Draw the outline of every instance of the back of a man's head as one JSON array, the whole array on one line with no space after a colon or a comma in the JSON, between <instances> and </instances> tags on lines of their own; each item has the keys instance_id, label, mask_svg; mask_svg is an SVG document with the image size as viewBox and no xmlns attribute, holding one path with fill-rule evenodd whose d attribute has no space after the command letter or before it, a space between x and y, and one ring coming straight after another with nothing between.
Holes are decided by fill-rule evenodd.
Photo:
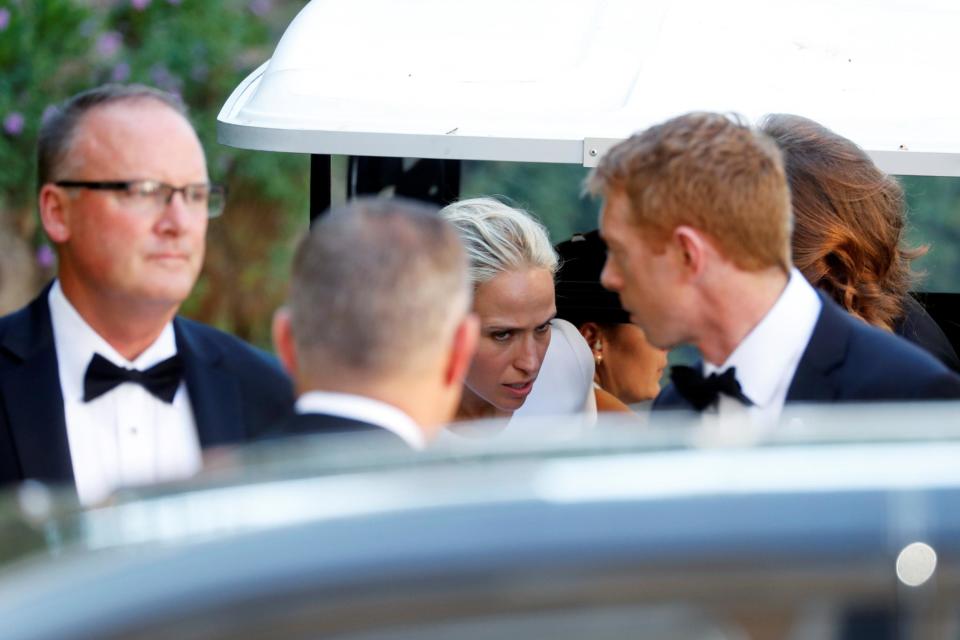
<instances>
[{"instance_id":1,"label":"back of a man's head","mask_svg":"<svg viewBox=\"0 0 960 640\"><path fill-rule=\"evenodd\" d=\"M452 226L438 216L435 208L405 200L365 198L333 209L318 220L300 244L294 262L288 307L298 365L295 374L301 391L313 388L360 393L375 386L397 386L429 374L443 358L457 328L469 311L470 294L465 253Z\"/></svg>"},{"instance_id":2,"label":"back of a man's head","mask_svg":"<svg viewBox=\"0 0 960 640\"><path fill-rule=\"evenodd\" d=\"M603 158L588 179L588 187L593 193L608 196L615 191L625 194L629 200L633 222L656 243L663 242L677 226L688 225L710 236L723 255L741 269L751 271L777 266L787 271L790 265L791 212L789 190L780 151L771 139L733 118L713 113L690 113L672 119L643 131L616 145Z\"/></svg>"}]
</instances>

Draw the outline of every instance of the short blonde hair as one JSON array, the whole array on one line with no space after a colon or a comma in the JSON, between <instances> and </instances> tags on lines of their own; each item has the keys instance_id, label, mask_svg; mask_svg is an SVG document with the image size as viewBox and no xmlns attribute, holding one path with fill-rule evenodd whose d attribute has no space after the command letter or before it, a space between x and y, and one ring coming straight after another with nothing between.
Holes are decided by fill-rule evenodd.
<instances>
[{"instance_id":1,"label":"short blonde hair","mask_svg":"<svg viewBox=\"0 0 960 640\"><path fill-rule=\"evenodd\" d=\"M511 207L493 198L479 197L455 202L442 209L439 214L455 227L465 247L469 262L469 276L474 288L488 281L500 273L525 268L544 268L554 275L558 267L558 258L550 242L547 231L543 225L525 211Z\"/></svg>"},{"instance_id":2,"label":"short blonde hair","mask_svg":"<svg viewBox=\"0 0 960 640\"><path fill-rule=\"evenodd\" d=\"M610 149L587 179L587 190L606 197L613 191L621 191L628 197L634 223L650 233L654 245L662 245L677 226L688 225L708 235L717 245L719 250L739 268L752 271L777 266L789 271L791 260L790 238L792 225L790 195L781 153L774 142L765 135L752 129L737 118L719 114L698 112L680 116L636 134Z\"/></svg>"}]
</instances>

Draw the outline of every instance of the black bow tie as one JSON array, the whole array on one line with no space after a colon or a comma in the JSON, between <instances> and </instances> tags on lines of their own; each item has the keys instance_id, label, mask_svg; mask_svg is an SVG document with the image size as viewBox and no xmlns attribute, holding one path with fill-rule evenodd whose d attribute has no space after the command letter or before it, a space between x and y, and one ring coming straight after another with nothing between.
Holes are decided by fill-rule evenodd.
<instances>
[{"instance_id":1,"label":"black bow tie","mask_svg":"<svg viewBox=\"0 0 960 640\"><path fill-rule=\"evenodd\" d=\"M705 378L699 368L679 365L671 367L670 377L677 391L692 404L697 411L701 411L716 401L720 392L740 401L747 406L752 406L752 401L743 394L740 385L735 376L735 367L731 367L719 375L712 373Z\"/></svg>"},{"instance_id":2,"label":"black bow tie","mask_svg":"<svg viewBox=\"0 0 960 640\"><path fill-rule=\"evenodd\" d=\"M176 355L163 361L144 371L120 367L98 354L94 354L87 368L84 379L84 402L89 402L125 382L133 382L141 385L159 399L167 403L172 403L183 374L183 365L180 356Z\"/></svg>"}]
</instances>

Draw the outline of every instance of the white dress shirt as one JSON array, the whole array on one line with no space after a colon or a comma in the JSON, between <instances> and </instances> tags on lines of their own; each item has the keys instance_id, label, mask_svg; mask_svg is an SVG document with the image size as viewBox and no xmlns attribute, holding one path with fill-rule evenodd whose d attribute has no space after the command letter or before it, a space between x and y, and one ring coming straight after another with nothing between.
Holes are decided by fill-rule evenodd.
<instances>
[{"instance_id":1,"label":"white dress shirt","mask_svg":"<svg viewBox=\"0 0 960 640\"><path fill-rule=\"evenodd\" d=\"M195 421L185 384L182 380L172 404L165 403L148 392L142 385L126 382L87 403L83 401L85 372L94 354L99 354L117 366L144 370L176 354L177 350L172 323L168 324L154 343L132 362L124 358L88 325L67 299L58 280L52 287L48 298L58 365L69 447L77 490L82 504L89 505L99 503L117 488L185 478L201 469L202 458Z\"/></svg>"},{"instance_id":2,"label":"white dress shirt","mask_svg":"<svg viewBox=\"0 0 960 640\"><path fill-rule=\"evenodd\" d=\"M703 375L719 374L731 367L736 367L736 377L744 394L754 405L747 407L738 400L721 393L716 403L703 411L704 424L718 421L735 427L746 419L757 429L767 429L776 425L782 412L786 396L800 360L813 332L823 304L815 291L796 268L790 270L788 284L772 308L736 348L722 365L718 367L704 360Z\"/></svg>"},{"instance_id":3,"label":"white dress shirt","mask_svg":"<svg viewBox=\"0 0 960 640\"><path fill-rule=\"evenodd\" d=\"M314 413L331 415L372 424L385 429L397 435L409 446L416 450L423 450L427 442L422 431L412 418L395 406L364 396L352 394L321 391L309 391L298 398L295 405L296 412L301 414Z\"/></svg>"}]
</instances>

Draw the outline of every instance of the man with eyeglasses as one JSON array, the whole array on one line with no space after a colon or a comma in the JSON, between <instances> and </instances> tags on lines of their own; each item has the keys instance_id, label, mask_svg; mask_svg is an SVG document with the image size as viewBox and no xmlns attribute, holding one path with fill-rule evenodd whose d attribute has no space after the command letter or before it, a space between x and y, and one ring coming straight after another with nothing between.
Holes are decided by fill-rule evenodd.
<instances>
[{"instance_id":1,"label":"man with eyeglasses","mask_svg":"<svg viewBox=\"0 0 960 640\"><path fill-rule=\"evenodd\" d=\"M201 449L248 440L292 409L292 388L277 362L237 339L175 314L193 287L202 265L208 220L223 211L224 190L209 182L203 149L178 98L145 86L106 85L77 95L65 102L42 126L38 143L39 211L44 230L58 251L58 278L28 306L0 320L0 485L30 479L74 483L83 504L99 503L116 488L189 477L201 468Z\"/></svg>"}]
</instances>

